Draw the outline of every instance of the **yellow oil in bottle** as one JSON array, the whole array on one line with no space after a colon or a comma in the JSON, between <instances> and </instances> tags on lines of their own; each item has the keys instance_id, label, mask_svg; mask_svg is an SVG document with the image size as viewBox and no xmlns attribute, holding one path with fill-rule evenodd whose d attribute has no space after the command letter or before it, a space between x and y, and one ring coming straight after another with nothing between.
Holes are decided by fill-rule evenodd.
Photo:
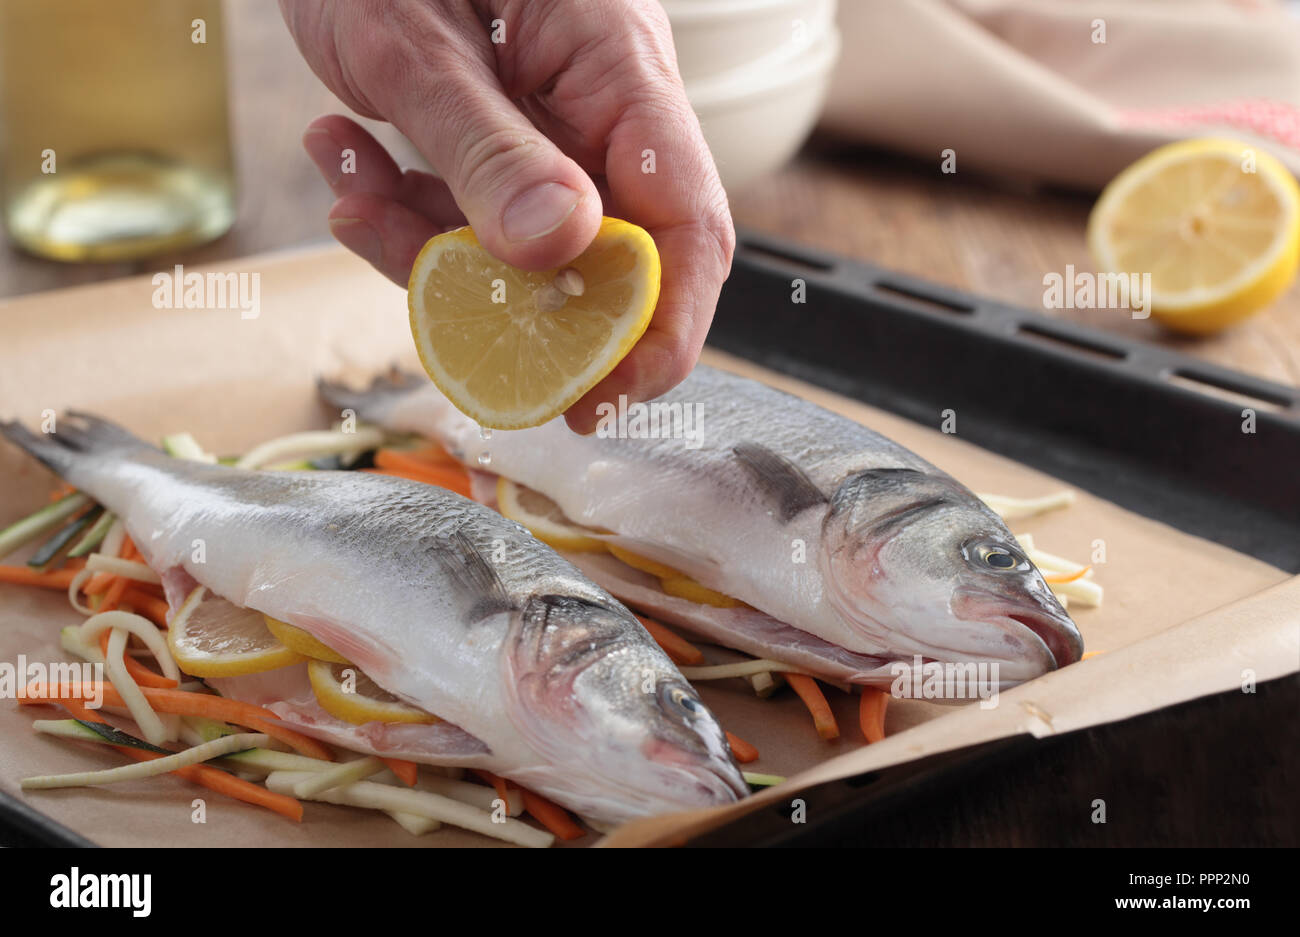
<instances>
[{"instance_id":1,"label":"yellow oil in bottle","mask_svg":"<svg viewBox=\"0 0 1300 937\"><path fill-rule=\"evenodd\" d=\"M38 255L69 261L119 261L196 245L220 236L234 221L234 203L221 0L3 0L0 4L0 172L5 224L12 241Z\"/></svg>"}]
</instances>

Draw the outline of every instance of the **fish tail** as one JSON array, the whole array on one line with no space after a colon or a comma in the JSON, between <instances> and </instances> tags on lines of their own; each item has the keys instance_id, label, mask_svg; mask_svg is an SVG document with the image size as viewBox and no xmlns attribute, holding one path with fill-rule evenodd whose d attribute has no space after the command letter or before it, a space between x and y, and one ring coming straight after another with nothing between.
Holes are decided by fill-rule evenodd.
<instances>
[{"instance_id":1,"label":"fish tail","mask_svg":"<svg viewBox=\"0 0 1300 937\"><path fill-rule=\"evenodd\" d=\"M394 402L428 383L426 379L394 367L386 374L382 374L374 378L368 389L355 391L342 383L320 378L317 382L318 393L322 400L341 411L350 409L361 419L368 422L380 423Z\"/></svg>"},{"instance_id":2,"label":"fish tail","mask_svg":"<svg viewBox=\"0 0 1300 937\"><path fill-rule=\"evenodd\" d=\"M87 460L100 460L106 455L152 447L115 424L95 416L71 410L55 422L53 431L38 435L16 421L0 422L0 435L37 459L61 477L66 477Z\"/></svg>"}]
</instances>

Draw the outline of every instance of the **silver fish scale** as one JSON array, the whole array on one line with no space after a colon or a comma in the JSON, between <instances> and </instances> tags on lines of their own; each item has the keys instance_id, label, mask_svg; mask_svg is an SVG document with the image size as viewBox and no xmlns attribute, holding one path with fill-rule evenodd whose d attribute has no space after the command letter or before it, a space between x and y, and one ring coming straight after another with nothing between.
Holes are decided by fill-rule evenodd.
<instances>
[{"instance_id":1,"label":"silver fish scale","mask_svg":"<svg viewBox=\"0 0 1300 937\"><path fill-rule=\"evenodd\" d=\"M227 473L220 467L164 463L153 467L162 475L177 479L177 487L153 486L153 505L128 507L126 516L136 513L170 514L172 525L192 531L223 522L259 529L275 540L320 538L318 545L353 561L360 557L384 556L388 568L410 584L427 580L433 554L447 547L449 536L458 532L467 538L500 578L511 598L522 601L540 589L585 596L597 601L611 601L608 595L574 572L569 564L536 540L520 525L483 506L431 485L346 472Z\"/></svg>"},{"instance_id":2,"label":"silver fish scale","mask_svg":"<svg viewBox=\"0 0 1300 937\"><path fill-rule=\"evenodd\" d=\"M850 473L866 468L904 467L937 474L936 467L873 430L812 403L766 385L701 365L681 385L657 399L669 403L695 403L701 408L703 423L703 446L697 452L709 451L729 460L733 446L745 442L757 443L801 467L816 484L833 486ZM690 460L692 453L683 447L680 440L627 440L628 445L663 447L677 460Z\"/></svg>"},{"instance_id":3,"label":"silver fish scale","mask_svg":"<svg viewBox=\"0 0 1300 937\"><path fill-rule=\"evenodd\" d=\"M478 741L477 762L583 814L610 821L686 807L732 802L747 791L720 728L665 654L624 607L520 526L488 508L435 487L376 475L341 472L255 472L175 460L95 417L72 415L55 439L34 434L17 423L0 423L0 435L19 444L120 517L147 563L172 583L181 569L216 595L304 629L352 662L385 690L464 731L442 739L434 729L415 738L387 725L376 739L361 728L346 738L361 751L410 751L417 760L459 764L466 755L464 732ZM290 707L281 717L307 728L320 717L271 689L269 704ZM226 685L234 698L264 700L275 671L254 686ZM297 694L287 674L283 689Z\"/></svg>"}]
</instances>

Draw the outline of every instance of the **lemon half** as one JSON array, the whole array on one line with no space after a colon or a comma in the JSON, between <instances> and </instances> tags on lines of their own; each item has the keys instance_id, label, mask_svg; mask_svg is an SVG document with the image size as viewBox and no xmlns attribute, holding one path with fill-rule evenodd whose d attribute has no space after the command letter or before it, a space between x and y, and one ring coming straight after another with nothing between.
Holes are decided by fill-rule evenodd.
<instances>
[{"instance_id":1,"label":"lemon half","mask_svg":"<svg viewBox=\"0 0 1300 937\"><path fill-rule=\"evenodd\" d=\"M599 382L636 344L651 320L659 296L660 268L658 253L649 233L633 223L604 217L594 242L566 268L538 272L524 271L504 264L486 251L468 226L430 238L414 262L408 292L411 328L419 356L432 381L463 412L486 428L515 429L539 425L559 415Z\"/></svg>"},{"instance_id":2,"label":"lemon half","mask_svg":"<svg viewBox=\"0 0 1300 937\"><path fill-rule=\"evenodd\" d=\"M1300 187L1285 166L1263 150L1243 142L1218 139L1197 139L1171 144L1153 151L1124 170L1106 187L1088 219L1088 245L1097 263L1105 272L1151 274L1150 313L1169 328L1190 333L1213 333L1266 307L1293 281L1300 258Z\"/></svg>"}]
</instances>

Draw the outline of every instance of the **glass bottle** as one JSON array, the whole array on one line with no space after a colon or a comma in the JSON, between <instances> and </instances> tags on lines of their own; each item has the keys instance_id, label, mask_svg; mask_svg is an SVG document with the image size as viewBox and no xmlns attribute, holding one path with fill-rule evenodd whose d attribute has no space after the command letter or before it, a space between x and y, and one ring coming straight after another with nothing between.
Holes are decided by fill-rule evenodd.
<instances>
[{"instance_id":1,"label":"glass bottle","mask_svg":"<svg viewBox=\"0 0 1300 937\"><path fill-rule=\"evenodd\" d=\"M0 188L5 226L12 242L35 254L64 261L122 261L201 244L224 234L235 218L221 0L0 0Z\"/></svg>"}]
</instances>

